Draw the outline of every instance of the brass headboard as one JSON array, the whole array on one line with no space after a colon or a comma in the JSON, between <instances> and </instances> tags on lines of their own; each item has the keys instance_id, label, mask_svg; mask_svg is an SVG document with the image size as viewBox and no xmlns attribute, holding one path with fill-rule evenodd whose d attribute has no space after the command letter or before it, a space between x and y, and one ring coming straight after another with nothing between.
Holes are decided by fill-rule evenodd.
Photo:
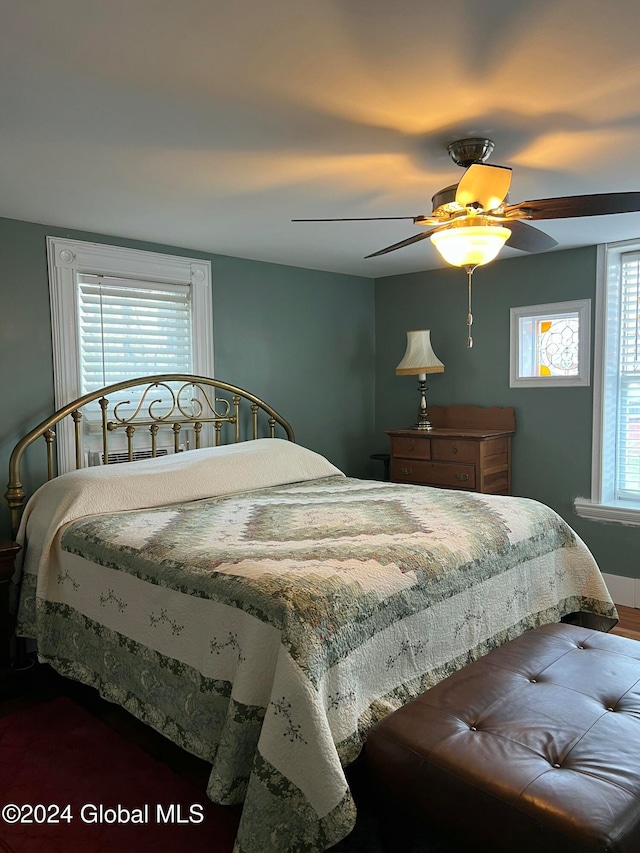
<instances>
[{"instance_id":1,"label":"brass headboard","mask_svg":"<svg viewBox=\"0 0 640 853\"><path fill-rule=\"evenodd\" d=\"M126 446L117 461L133 461L140 456L134 448L134 436L143 431L150 445L142 455L156 457L159 453L158 435L161 429L169 431L174 452L185 449L181 442L181 431L188 427L193 433L194 447L199 449L205 425L213 425L215 445L222 444L222 428L225 423L231 426L233 442L261 437L262 428L270 438L276 437L276 424L282 428L288 440L295 441L293 430L287 421L261 399L241 388L212 378L177 374L167 374L133 379L116 383L83 396L62 407L32 430L17 443L10 456L8 488L5 497L10 508L13 533L17 530L25 498L21 480L20 467L24 451L39 438L43 437L46 444L48 480L56 476L56 426L70 417L71 421L69 438L74 448L75 469L86 466L87 421L82 411L88 404L98 400L99 413L95 412L91 429L94 444L99 446L100 464L110 464L110 436L120 431L124 433ZM120 397L111 405L109 397L135 387L137 393L130 400ZM251 404L244 408L245 418L240 410L243 400ZM216 395L224 391L225 397Z\"/></svg>"}]
</instances>

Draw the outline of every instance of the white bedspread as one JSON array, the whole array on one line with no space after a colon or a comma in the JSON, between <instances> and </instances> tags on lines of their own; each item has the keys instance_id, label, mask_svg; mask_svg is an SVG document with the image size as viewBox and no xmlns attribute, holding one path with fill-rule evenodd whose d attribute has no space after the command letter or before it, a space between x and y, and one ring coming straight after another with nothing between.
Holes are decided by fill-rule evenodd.
<instances>
[{"instance_id":1,"label":"white bedspread","mask_svg":"<svg viewBox=\"0 0 640 853\"><path fill-rule=\"evenodd\" d=\"M99 466L79 470L62 475L46 483L34 493L25 508L17 538L19 545L29 544L19 555L24 572L37 573L44 568L55 536L64 525L79 518L111 512L145 509L332 476L343 473L321 455L286 440L266 438L236 444L190 451L128 464Z\"/></svg>"}]
</instances>

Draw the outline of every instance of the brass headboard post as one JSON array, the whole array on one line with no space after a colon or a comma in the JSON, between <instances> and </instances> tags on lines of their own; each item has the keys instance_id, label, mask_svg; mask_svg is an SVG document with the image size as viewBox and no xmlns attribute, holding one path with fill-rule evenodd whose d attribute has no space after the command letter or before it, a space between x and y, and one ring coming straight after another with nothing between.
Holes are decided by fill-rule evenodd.
<instances>
[{"instance_id":1,"label":"brass headboard post","mask_svg":"<svg viewBox=\"0 0 640 853\"><path fill-rule=\"evenodd\" d=\"M150 425L149 429L151 437L152 456L156 457L157 453L157 434L159 430L159 425L156 423Z\"/></svg>"},{"instance_id":2,"label":"brass headboard post","mask_svg":"<svg viewBox=\"0 0 640 853\"><path fill-rule=\"evenodd\" d=\"M71 413L71 416L74 422L74 433L76 453L76 468L80 468L82 464L81 451L81 429L82 413L76 410Z\"/></svg>"},{"instance_id":3,"label":"brass headboard post","mask_svg":"<svg viewBox=\"0 0 640 853\"><path fill-rule=\"evenodd\" d=\"M195 442L195 449L199 449L201 445L200 444L202 428L203 424L198 421L194 424Z\"/></svg>"},{"instance_id":4,"label":"brass headboard post","mask_svg":"<svg viewBox=\"0 0 640 853\"><path fill-rule=\"evenodd\" d=\"M258 415L261 411L267 417L269 438L275 437L275 425L279 424L289 441L295 441L294 433L289 423L264 401L244 389L209 377L191 376L184 374L166 374L123 381L84 395L58 410L23 437L13 449L9 463L9 480L5 498L10 509L13 535L17 532L25 498L20 469L24 451L38 439L44 436L47 453L47 475L50 480L56 475L54 455L56 435L55 427L69 415L73 418L74 455L76 468L82 468L85 460L82 443L83 407L97 400L101 410L100 425L102 436L102 464L109 464L109 434L118 430L124 430L127 442L126 454L130 462L134 460L133 439L138 427L148 428L151 439L151 450L144 452L155 457L158 451L157 432L163 426L172 429L174 452L180 452L180 432L185 427L195 430L195 448L199 448L203 424L213 424L216 445L221 444L222 424L227 423L233 426L233 442L240 442L240 404L244 400L251 404L252 435L246 438L259 438ZM115 404L109 418L109 396L133 388L138 389L139 402L133 404L128 400L121 400ZM123 406L136 407L133 414L123 415ZM231 398L215 396L218 391L228 394ZM171 384L179 385L176 391Z\"/></svg>"},{"instance_id":5,"label":"brass headboard post","mask_svg":"<svg viewBox=\"0 0 640 853\"><path fill-rule=\"evenodd\" d=\"M9 486L4 496L10 509L11 519L11 524L12 536L15 537L18 529L23 508L25 494L21 481L13 481Z\"/></svg>"},{"instance_id":6,"label":"brass headboard post","mask_svg":"<svg viewBox=\"0 0 640 853\"><path fill-rule=\"evenodd\" d=\"M49 480L53 478L55 469L53 453L55 440L55 431L50 428L45 430L44 436L46 444L47 464L47 475Z\"/></svg>"},{"instance_id":7,"label":"brass headboard post","mask_svg":"<svg viewBox=\"0 0 640 853\"><path fill-rule=\"evenodd\" d=\"M174 435L174 452L179 452L180 445L179 444L179 438L181 427L181 423L174 423L172 428Z\"/></svg>"},{"instance_id":8,"label":"brass headboard post","mask_svg":"<svg viewBox=\"0 0 640 853\"><path fill-rule=\"evenodd\" d=\"M107 414L108 404L108 400L103 397L99 398L99 404L101 409L102 425L103 456L104 464L108 464L108 419Z\"/></svg>"},{"instance_id":9,"label":"brass headboard post","mask_svg":"<svg viewBox=\"0 0 640 853\"><path fill-rule=\"evenodd\" d=\"M239 412L240 398L236 396L233 397L234 408L235 414L234 413L235 436L235 442L239 442L239 430L240 426L239 417Z\"/></svg>"}]
</instances>

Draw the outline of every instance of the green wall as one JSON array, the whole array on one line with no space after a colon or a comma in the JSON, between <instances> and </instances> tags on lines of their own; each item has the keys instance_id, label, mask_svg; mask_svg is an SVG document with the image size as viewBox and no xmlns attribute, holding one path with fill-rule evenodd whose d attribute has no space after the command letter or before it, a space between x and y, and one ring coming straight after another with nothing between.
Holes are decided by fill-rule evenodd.
<instances>
[{"instance_id":1,"label":"green wall","mask_svg":"<svg viewBox=\"0 0 640 853\"><path fill-rule=\"evenodd\" d=\"M322 454L347 473L356 476L367 476L374 418L374 282L369 279L251 261L0 218L0 389L2 404L0 435L0 470L5 484L8 478L8 457L17 439L53 411L52 350L45 236L61 236L201 258L212 262L215 376L243 387L269 402L291 422L298 442ZM44 479L44 453L40 451L28 460L23 482L28 493ZM3 505L0 514L0 536L9 535L9 513Z\"/></svg>"},{"instance_id":2,"label":"green wall","mask_svg":"<svg viewBox=\"0 0 640 853\"><path fill-rule=\"evenodd\" d=\"M572 509L575 496L590 497L593 387L510 389L509 384L509 308L585 298L592 299L592 323L595 315L596 247L592 247L501 260L475 272L473 288L473 349L466 348L467 280L465 271L452 268L378 279L376 283L376 451L389 448L384 430L412 425L418 401L416 377L396 377L394 371L404 352L407 329L430 328L434 351L445 365L445 373L428 376L428 403L435 405L465 404L515 406L517 430L513 440L513 494L541 500L561 514L587 543L604 572L640 578L640 529L580 519Z\"/></svg>"}]
</instances>

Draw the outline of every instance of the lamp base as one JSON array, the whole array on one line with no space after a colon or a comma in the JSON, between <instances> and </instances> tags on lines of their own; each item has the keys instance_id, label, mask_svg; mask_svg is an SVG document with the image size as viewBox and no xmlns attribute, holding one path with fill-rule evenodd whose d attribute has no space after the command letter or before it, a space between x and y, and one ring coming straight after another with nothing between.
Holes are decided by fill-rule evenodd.
<instances>
[{"instance_id":1,"label":"lamp base","mask_svg":"<svg viewBox=\"0 0 640 853\"><path fill-rule=\"evenodd\" d=\"M417 423L415 424L415 428L421 430L429 430L433 429L432 425L429 419L427 409L426 393L427 389L426 382L426 374L420 374L418 384L420 395L420 405L418 411Z\"/></svg>"}]
</instances>

